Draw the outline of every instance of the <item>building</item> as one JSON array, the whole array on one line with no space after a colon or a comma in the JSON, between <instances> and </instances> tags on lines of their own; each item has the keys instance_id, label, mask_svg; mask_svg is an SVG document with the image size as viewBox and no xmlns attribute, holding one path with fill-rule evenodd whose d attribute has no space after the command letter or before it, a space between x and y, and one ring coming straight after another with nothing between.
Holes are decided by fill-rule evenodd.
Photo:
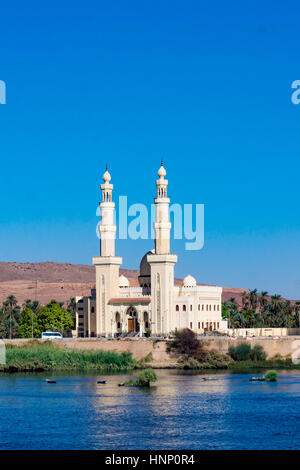
<instances>
[{"instance_id":1,"label":"building","mask_svg":"<svg viewBox=\"0 0 300 470\"><path fill-rule=\"evenodd\" d=\"M110 182L111 178L107 168L103 176L104 183L101 184L102 200L100 204L101 217L100 230L101 247L99 256L93 258L96 277L96 288L92 290L90 297L77 297L77 335L87 337L114 336L121 333L138 333L142 337L147 330L151 330L151 334L157 336L165 336L176 329L189 328L198 333L208 331L225 330L228 322L222 321L221 310L222 287L197 285L195 278L188 274L184 279L181 286L174 286L174 267L177 262L177 255L170 252L170 236L171 224L169 218L169 208L170 200L167 196L168 181L165 179L166 171L162 163L158 171L158 179L156 183L157 194L155 199L156 219L154 223L155 239L155 248L144 255L140 263L139 287L130 286L129 280L124 276L119 274L119 269L122 263L122 258L115 255L116 226L114 222L114 214L115 204L112 198L113 186Z\"/></svg>"}]
</instances>

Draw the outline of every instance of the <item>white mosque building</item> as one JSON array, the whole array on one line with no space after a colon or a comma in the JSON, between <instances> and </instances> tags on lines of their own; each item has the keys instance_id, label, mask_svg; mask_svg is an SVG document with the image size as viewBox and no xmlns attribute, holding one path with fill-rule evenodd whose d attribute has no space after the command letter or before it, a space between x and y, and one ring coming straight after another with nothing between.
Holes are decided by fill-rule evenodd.
<instances>
[{"instance_id":1,"label":"white mosque building","mask_svg":"<svg viewBox=\"0 0 300 470\"><path fill-rule=\"evenodd\" d=\"M123 259L115 254L116 225L114 223L114 214L115 204L112 199L113 186L110 182L111 177L107 169L103 176L104 182L101 186L102 198L100 205L101 216L100 231L101 247L99 256L93 258L96 274L96 288L91 290L91 297L77 297L76 328L78 337L93 337L114 336L118 334L134 333L143 336L147 330L151 330L151 336L165 336L176 329L189 328L198 334L208 331L224 331L227 327L227 322L222 320L221 305L222 287L202 285L198 285L194 277L187 275L183 280L181 286L174 286L174 267L177 262L177 255L170 252L170 237L171 223L169 219L169 208L170 200L167 196L168 181L165 179L166 171L162 163L158 171L159 178L156 182L157 194L155 199L156 219L154 223L155 239L155 248L144 255L140 263L140 271L138 279L139 287L131 286L129 280L123 275L119 276L119 270Z\"/></svg>"}]
</instances>

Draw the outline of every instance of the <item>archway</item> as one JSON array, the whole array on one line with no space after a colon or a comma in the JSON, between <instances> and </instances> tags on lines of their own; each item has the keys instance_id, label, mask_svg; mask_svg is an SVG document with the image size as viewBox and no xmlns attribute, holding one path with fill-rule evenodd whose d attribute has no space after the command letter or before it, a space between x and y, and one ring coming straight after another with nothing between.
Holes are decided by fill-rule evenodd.
<instances>
[{"instance_id":1,"label":"archway","mask_svg":"<svg viewBox=\"0 0 300 470\"><path fill-rule=\"evenodd\" d=\"M129 307L127 311L127 329L128 333L140 332L139 331L140 327L137 316L137 312L135 308L133 307Z\"/></svg>"},{"instance_id":2,"label":"archway","mask_svg":"<svg viewBox=\"0 0 300 470\"><path fill-rule=\"evenodd\" d=\"M121 333L121 317L119 312L116 312L115 317L115 332L117 333Z\"/></svg>"},{"instance_id":3,"label":"archway","mask_svg":"<svg viewBox=\"0 0 300 470\"><path fill-rule=\"evenodd\" d=\"M143 314L144 326L144 332L145 332L150 329L149 315L147 311L146 310Z\"/></svg>"}]
</instances>

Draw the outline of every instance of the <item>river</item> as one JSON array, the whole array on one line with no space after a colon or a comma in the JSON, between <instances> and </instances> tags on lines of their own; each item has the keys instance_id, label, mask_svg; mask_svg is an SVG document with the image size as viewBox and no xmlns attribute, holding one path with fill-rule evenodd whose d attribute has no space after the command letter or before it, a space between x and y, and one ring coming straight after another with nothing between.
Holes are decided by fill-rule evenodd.
<instances>
[{"instance_id":1,"label":"river","mask_svg":"<svg viewBox=\"0 0 300 470\"><path fill-rule=\"evenodd\" d=\"M250 374L222 372L205 374L182 372L171 370L158 370L158 383L149 389L117 386L130 375L55 374L56 384L48 384L45 380L46 374L0 374L0 449L192 449L300 449L300 371L280 371L277 383L249 382ZM102 377L108 381L104 386L96 383ZM203 375L215 380L202 381Z\"/></svg>"}]
</instances>

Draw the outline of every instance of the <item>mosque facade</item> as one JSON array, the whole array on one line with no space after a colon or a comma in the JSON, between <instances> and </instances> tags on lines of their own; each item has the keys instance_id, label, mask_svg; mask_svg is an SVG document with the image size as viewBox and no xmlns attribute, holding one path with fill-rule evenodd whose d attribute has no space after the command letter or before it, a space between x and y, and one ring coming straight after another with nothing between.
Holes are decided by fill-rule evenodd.
<instances>
[{"instance_id":1,"label":"mosque facade","mask_svg":"<svg viewBox=\"0 0 300 470\"><path fill-rule=\"evenodd\" d=\"M112 337L129 334L143 336L147 333L153 336L166 336L177 329L188 328L199 334L209 331L224 331L227 327L227 322L222 320L221 307L222 287L203 285L198 284L193 276L187 275L179 286L174 284L174 270L178 257L170 252L170 237L171 223L169 219L169 208L170 200L167 195L168 180L165 179L166 171L162 163L158 171L158 178L156 182L156 196L154 200L156 212L156 219L154 223L155 241L154 249L145 254L140 263L140 270L138 278L138 286L130 284L129 279L119 273L123 258L115 255L116 226L114 222L114 216L115 204L112 197L113 187L110 174L106 168L101 186L102 200L100 204L101 222L99 227L100 235L100 256L93 257L93 263L95 267L96 284L89 297L76 297L76 330L79 337Z\"/></svg>"}]
</instances>

